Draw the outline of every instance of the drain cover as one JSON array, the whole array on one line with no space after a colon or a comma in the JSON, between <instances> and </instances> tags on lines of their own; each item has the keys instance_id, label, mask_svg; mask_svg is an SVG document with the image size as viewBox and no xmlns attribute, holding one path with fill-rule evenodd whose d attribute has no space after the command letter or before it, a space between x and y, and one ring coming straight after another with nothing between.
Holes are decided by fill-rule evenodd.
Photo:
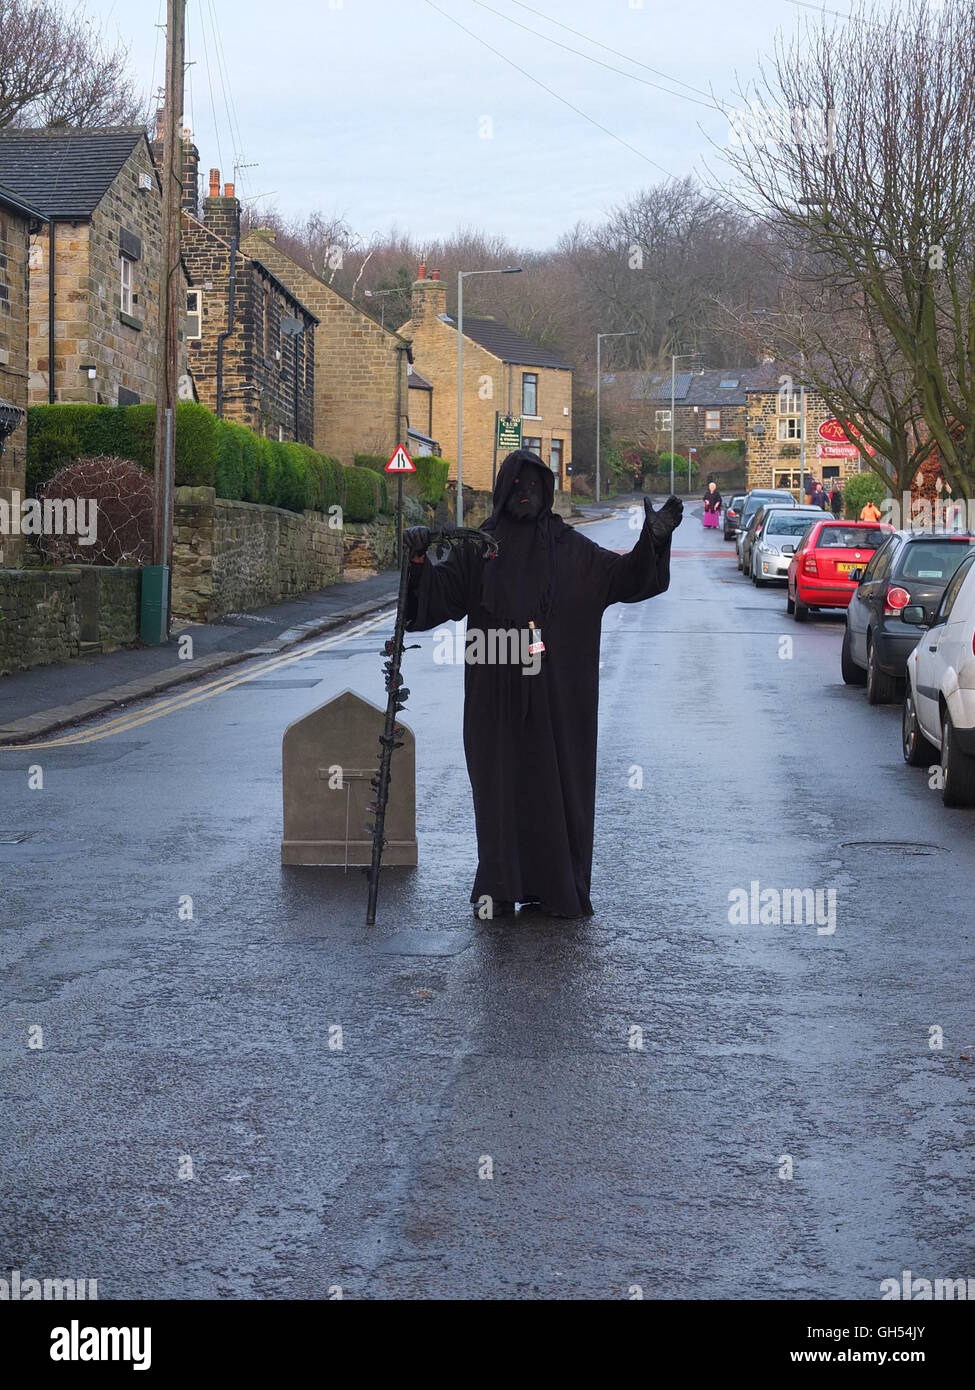
<instances>
[{"instance_id":1,"label":"drain cover","mask_svg":"<svg viewBox=\"0 0 975 1390\"><path fill-rule=\"evenodd\" d=\"M380 953L413 956L451 956L459 954L468 949L473 943L473 934L470 930L428 932L412 930L402 930L385 939L379 946Z\"/></svg>"},{"instance_id":2,"label":"drain cover","mask_svg":"<svg viewBox=\"0 0 975 1390\"><path fill-rule=\"evenodd\" d=\"M949 852L946 847L926 842L913 842L879 841L863 840L859 841L843 842L841 848L863 849L881 852L910 855L928 855L944 852Z\"/></svg>"}]
</instances>

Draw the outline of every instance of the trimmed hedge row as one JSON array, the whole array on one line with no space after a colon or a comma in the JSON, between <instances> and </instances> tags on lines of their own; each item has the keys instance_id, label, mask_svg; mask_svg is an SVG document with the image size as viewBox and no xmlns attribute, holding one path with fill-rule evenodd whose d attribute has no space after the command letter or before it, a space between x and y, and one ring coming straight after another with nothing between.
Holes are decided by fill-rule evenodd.
<instances>
[{"instance_id":1,"label":"trimmed hedge row","mask_svg":"<svg viewBox=\"0 0 975 1390\"><path fill-rule=\"evenodd\" d=\"M271 441L234 422L221 420L197 402L180 402L175 412L175 480L177 486L211 486L221 498L271 505L294 511L315 510L323 512L338 504L349 521L369 521L388 507L386 479L367 468L344 467L336 458L318 453L307 445ZM154 466L155 406L145 405L115 407L66 404L34 406L28 410L27 490L32 497L65 463L79 458L111 455L131 460L150 472Z\"/></svg>"},{"instance_id":2,"label":"trimmed hedge row","mask_svg":"<svg viewBox=\"0 0 975 1390\"><path fill-rule=\"evenodd\" d=\"M413 459L416 470L416 474L404 476L404 491L418 497L428 505L435 508L444 496L450 464L447 460L431 455L419 455ZM376 470L385 478L384 470L388 459L380 455L357 453L354 457L356 466ZM391 505L390 510L396 509Z\"/></svg>"}]
</instances>

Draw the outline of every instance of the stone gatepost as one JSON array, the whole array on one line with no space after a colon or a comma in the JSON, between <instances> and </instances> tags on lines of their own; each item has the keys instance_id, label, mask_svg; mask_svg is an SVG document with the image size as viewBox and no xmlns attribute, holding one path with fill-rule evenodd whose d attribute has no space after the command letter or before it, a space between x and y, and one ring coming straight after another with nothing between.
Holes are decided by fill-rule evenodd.
<instances>
[{"instance_id":1,"label":"stone gatepost","mask_svg":"<svg viewBox=\"0 0 975 1390\"><path fill-rule=\"evenodd\" d=\"M385 711L347 690L285 729L283 744L284 835L281 851L282 865L365 867L371 862L372 842L364 827L374 819L368 807L376 796L370 780L378 773L379 743ZM403 746L393 750L389 799L386 814L383 865L416 866L417 862L415 807L415 741L413 732L400 723Z\"/></svg>"}]
</instances>

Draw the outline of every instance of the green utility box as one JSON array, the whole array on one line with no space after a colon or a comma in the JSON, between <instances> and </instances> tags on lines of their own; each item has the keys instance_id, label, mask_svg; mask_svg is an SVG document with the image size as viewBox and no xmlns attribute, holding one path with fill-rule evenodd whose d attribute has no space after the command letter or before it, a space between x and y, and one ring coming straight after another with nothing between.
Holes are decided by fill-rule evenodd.
<instances>
[{"instance_id":1,"label":"green utility box","mask_svg":"<svg viewBox=\"0 0 975 1390\"><path fill-rule=\"evenodd\" d=\"M140 619L140 635L143 642L152 646L166 644L168 636L169 566L149 566L142 569Z\"/></svg>"}]
</instances>

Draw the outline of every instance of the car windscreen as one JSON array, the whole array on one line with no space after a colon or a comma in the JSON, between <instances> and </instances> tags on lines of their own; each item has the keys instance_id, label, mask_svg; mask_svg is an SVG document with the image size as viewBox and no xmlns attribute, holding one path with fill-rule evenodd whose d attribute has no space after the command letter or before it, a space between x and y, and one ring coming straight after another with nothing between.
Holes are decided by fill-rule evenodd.
<instances>
[{"instance_id":1,"label":"car windscreen","mask_svg":"<svg viewBox=\"0 0 975 1390\"><path fill-rule=\"evenodd\" d=\"M817 543L817 548L876 549L883 541L887 533L875 527L863 528L826 525L821 529Z\"/></svg>"},{"instance_id":2,"label":"car windscreen","mask_svg":"<svg viewBox=\"0 0 975 1390\"><path fill-rule=\"evenodd\" d=\"M765 534L769 537L799 537L813 524L815 519L805 514L792 515L775 513L768 518Z\"/></svg>"},{"instance_id":3,"label":"car windscreen","mask_svg":"<svg viewBox=\"0 0 975 1390\"><path fill-rule=\"evenodd\" d=\"M926 580L935 582L948 581L968 552L968 543L961 541L927 539L913 542L906 547L903 561L899 569L899 577L906 579Z\"/></svg>"}]
</instances>

